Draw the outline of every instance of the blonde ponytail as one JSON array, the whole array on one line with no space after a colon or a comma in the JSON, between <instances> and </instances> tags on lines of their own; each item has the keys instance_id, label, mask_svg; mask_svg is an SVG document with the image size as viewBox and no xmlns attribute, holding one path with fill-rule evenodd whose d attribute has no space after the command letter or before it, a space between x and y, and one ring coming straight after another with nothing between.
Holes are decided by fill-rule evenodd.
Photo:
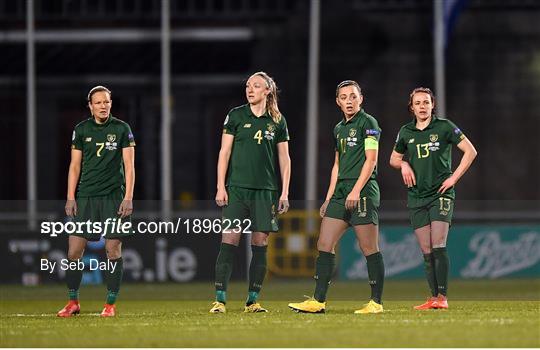
<instances>
[{"instance_id":1,"label":"blonde ponytail","mask_svg":"<svg viewBox=\"0 0 540 350\"><path fill-rule=\"evenodd\" d=\"M266 106L267 110L275 123L280 123L282 115L278 107L277 86L273 79L266 73L262 71L260 71L253 74L252 76L256 75L261 77L265 80L267 87L270 91L266 99Z\"/></svg>"}]
</instances>

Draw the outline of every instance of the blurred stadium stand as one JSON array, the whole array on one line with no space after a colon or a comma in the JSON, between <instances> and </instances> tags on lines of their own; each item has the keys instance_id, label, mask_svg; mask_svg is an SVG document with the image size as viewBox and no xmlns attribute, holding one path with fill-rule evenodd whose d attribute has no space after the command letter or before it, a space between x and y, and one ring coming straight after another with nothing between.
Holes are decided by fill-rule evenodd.
<instances>
[{"instance_id":1,"label":"blurred stadium stand","mask_svg":"<svg viewBox=\"0 0 540 350\"><path fill-rule=\"evenodd\" d=\"M251 72L262 69L274 75L281 90L281 108L288 119L292 136L291 153L294 162L291 199L303 199L307 63L308 1L193 1L171 1L173 126L174 141L173 199L188 191L196 199L212 199L215 186L215 165L220 138L220 125L229 108L243 103L243 81ZM159 136L160 98L159 1L36 1L36 54L38 133L38 199L64 199L69 139L73 127L86 114L84 97L91 86L100 83L111 87L114 97L113 113L131 124L138 142L136 199L159 199ZM539 199L540 191L535 180L540 178L540 151L535 139L539 128L540 56L540 28L536 25L540 7L537 1L491 1L471 0L459 18L447 51L447 113L466 133L478 148L480 157L458 187L461 199ZM395 172L386 166L398 127L407 121L406 104L409 90L418 85L433 86L431 30L431 1L323 1L321 21L319 160L317 176L319 196L325 192L332 162L331 130L340 117L333 100L335 84L346 78L358 79L365 92L365 109L378 118L383 130L379 177L385 199L404 198L405 193ZM3 139L6 145L17 145L17 151L4 154L14 174L26 174L25 154L25 2L0 0L0 110ZM26 199L25 176L9 176L5 173L0 177L1 199ZM515 136L520 142L505 142ZM71 37L62 41L62 35Z\"/></svg>"},{"instance_id":2,"label":"blurred stadium stand","mask_svg":"<svg viewBox=\"0 0 540 350\"><path fill-rule=\"evenodd\" d=\"M265 70L275 78L281 91L280 107L287 119L291 136L290 148L293 164L290 198L299 201L296 208L303 208L305 139L309 12L309 0L180 0L171 2L171 39L173 132L173 199L192 198L198 201L191 208L175 202L177 212L199 209L209 216L219 215L212 202L215 194L215 170L223 120L230 108L244 103L243 81L254 71ZM85 96L92 86L103 83L113 91L113 114L131 124L137 141L135 207L140 219L156 215L156 202L141 202L160 200L160 13L160 0L35 0L37 115L37 189L40 202L41 218L61 218L62 203L52 201L64 199L72 128L87 115ZM540 128L540 2L532 0L469 0L458 21L447 46L446 116L458 124L478 149L479 157L458 186L457 221L472 223L540 223L540 148L537 141ZM387 165L397 131L410 118L406 110L409 91L418 86L434 87L432 43L432 0L322 0L321 19L318 160L318 198L324 198L333 159L332 130L340 117L334 101L334 90L339 80L358 79L364 91L366 110L377 118L383 130L379 160L379 180L383 201L381 217L388 222L406 224L405 191L398 173ZM0 176L0 231L6 233L25 232L26 166L26 58L25 29L26 1L0 0L0 120L4 163ZM454 164L461 158L456 152Z\"/></svg>"}]
</instances>

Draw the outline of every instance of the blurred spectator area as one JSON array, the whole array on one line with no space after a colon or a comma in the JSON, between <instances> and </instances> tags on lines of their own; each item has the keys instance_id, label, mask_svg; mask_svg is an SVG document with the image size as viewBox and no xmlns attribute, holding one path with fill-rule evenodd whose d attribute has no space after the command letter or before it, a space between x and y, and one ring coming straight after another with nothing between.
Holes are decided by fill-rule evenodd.
<instances>
[{"instance_id":1,"label":"blurred spectator area","mask_svg":"<svg viewBox=\"0 0 540 350\"><path fill-rule=\"evenodd\" d=\"M304 197L304 170L309 0L170 0L173 125L173 199L185 195L198 199L212 199L215 193L215 168L220 142L222 123L228 110L244 102L244 80L254 71L265 70L275 78L281 91L280 107L289 122L293 171L290 195L293 200ZM161 0L35 0L37 109L38 199L64 199L72 128L86 115L86 94L93 85L104 84L113 91L113 114L131 124L137 143L136 166L137 170L136 199L159 199L160 105L160 30ZM540 199L540 148L537 142L540 125L540 2L532 0L469 0L460 15L447 45L447 114L466 134L477 147L480 157L458 186L458 197L464 199ZM365 95L365 109L377 118L383 130L380 153L379 178L383 199L404 199L405 192L398 173L386 166L397 132L410 118L406 110L408 94L416 86L433 86L432 29L432 0L322 0L321 18L319 157L317 176L319 198L325 195L333 159L332 128L341 119L334 101L334 88L343 79L359 80ZM4 163L0 177L0 199L26 199L26 41L26 1L0 0L0 130L2 142Z\"/></svg>"}]
</instances>

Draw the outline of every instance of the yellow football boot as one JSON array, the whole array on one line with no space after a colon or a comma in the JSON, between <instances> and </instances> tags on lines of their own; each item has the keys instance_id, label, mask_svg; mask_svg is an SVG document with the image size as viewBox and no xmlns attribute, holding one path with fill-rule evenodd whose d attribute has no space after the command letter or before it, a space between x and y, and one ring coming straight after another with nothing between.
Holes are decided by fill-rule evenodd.
<instances>
[{"instance_id":1,"label":"yellow football boot","mask_svg":"<svg viewBox=\"0 0 540 350\"><path fill-rule=\"evenodd\" d=\"M217 301L216 301L211 305L213 305L209 312L212 313L226 313L226 309L225 304Z\"/></svg>"},{"instance_id":2,"label":"yellow football boot","mask_svg":"<svg viewBox=\"0 0 540 350\"><path fill-rule=\"evenodd\" d=\"M290 303L289 302L288 307L297 312L308 313L324 313L326 304L325 302L320 302L315 299L312 297L308 297L308 299L300 303Z\"/></svg>"},{"instance_id":3,"label":"yellow football boot","mask_svg":"<svg viewBox=\"0 0 540 350\"><path fill-rule=\"evenodd\" d=\"M261 306L259 303L255 303L248 306L245 306L244 313L251 313L268 312L268 310L262 307Z\"/></svg>"},{"instance_id":4,"label":"yellow football boot","mask_svg":"<svg viewBox=\"0 0 540 350\"><path fill-rule=\"evenodd\" d=\"M371 300L366 304L365 304L363 308L358 310L354 311L355 314L369 314L373 313L374 314L383 312L383 308L382 304L379 304L372 300Z\"/></svg>"}]
</instances>

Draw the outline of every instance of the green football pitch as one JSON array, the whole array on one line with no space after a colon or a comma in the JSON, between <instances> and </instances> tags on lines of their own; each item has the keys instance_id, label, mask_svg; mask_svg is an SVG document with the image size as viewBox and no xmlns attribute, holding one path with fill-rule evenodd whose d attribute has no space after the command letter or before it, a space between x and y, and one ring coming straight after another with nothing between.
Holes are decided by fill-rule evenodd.
<instances>
[{"instance_id":1,"label":"green football pitch","mask_svg":"<svg viewBox=\"0 0 540 350\"><path fill-rule=\"evenodd\" d=\"M426 293L427 287L424 281L388 281L385 285L384 313L375 315L356 315L352 312L367 301L369 288L366 282L336 282L331 285L326 314L298 314L289 310L286 303L303 300L303 294L312 294L313 284L310 280L279 281L268 280L261 296L261 304L271 311L266 314L244 314L243 309L246 283L233 282L228 293L227 314L208 314L213 295L213 283L124 285L118 303L118 314L116 318L103 319L99 317L105 294L105 286L84 286L81 290L81 315L67 319L56 318L56 311L64 305L67 293L62 285L33 287L1 286L0 346L5 347L540 347L540 280L511 280L451 281L450 287L449 310L414 311L412 306L421 302Z\"/></svg>"}]
</instances>

